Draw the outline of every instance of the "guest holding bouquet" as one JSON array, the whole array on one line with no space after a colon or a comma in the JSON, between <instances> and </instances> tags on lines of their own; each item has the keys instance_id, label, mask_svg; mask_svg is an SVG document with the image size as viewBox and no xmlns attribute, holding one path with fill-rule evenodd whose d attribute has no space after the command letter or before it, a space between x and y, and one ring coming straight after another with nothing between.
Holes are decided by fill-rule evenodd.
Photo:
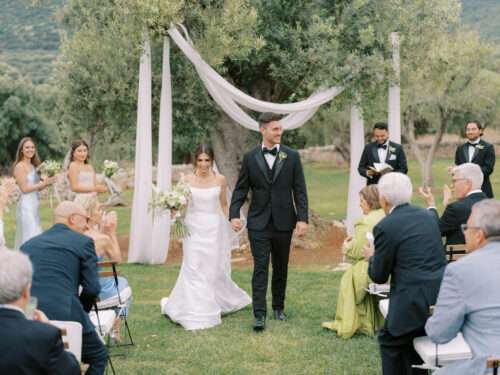
<instances>
[{"instance_id":1,"label":"guest holding bouquet","mask_svg":"<svg viewBox=\"0 0 500 375\"><path fill-rule=\"evenodd\" d=\"M14 164L14 176L21 193L17 206L16 217L16 228L15 249L19 249L23 243L42 232L39 214L39 192L54 183L56 179L56 176L48 177L42 180L37 170L41 162L36 150L36 146L33 140L28 137L24 137L19 143L16 154L16 160Z\"/></svg>"},{"instance_id":2,"label":"guest holding bouquet","mask_svg":"<svg viewBox=\"0 0 500 375\"><path fill-rule=\"evenodd\" d=\"M380 206L377 185L369 185L360 190L360 205L364 215L354 224L354 232L353 237L347 237L343 245L343 251L352 264L345 272L341 279L336 311L335 322L323 322L322 327L336 331L338 336L344 339L348 339L358 332L368 335L373 336L378 328L383 324L383 318L380 313L377 304L377 298L367 293L366 290L370 282L368 274L368 262L364 259L363 248L368 243L367 234L372 232L373 228L385 215Z\"/></svg>"},{"instance_id":3,"label":"guest holding bouquet","mask_svg":"<svg viewBox=\"0 0 500 375\"><path fill-rule=\"evenodd\" d=\"M71 150L69 156L68 177L70 190L76 195L74 199L76 202L80 203L90 198L97 200L97 194L106 192L107 190L106 186L101 184L97 184L96 179L96 174L93 167L89 162L89 151L88 144L83 140L77 140L72 143Z\"/></svg>"}]
</instances>

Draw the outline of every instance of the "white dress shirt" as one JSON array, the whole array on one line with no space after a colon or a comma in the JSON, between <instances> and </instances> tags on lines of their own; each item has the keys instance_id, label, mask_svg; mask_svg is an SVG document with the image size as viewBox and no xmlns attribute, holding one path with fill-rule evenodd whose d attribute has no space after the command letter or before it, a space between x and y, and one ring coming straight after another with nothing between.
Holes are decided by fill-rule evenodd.
<instances>
[{"instance_id":1,"label":"white dress shirt","mask_svg":"<svg viewBox=\"0 0 500 375\"><path fill-rule=\"evenodd\" d=\"M470 144L474 144L475 145L479 144L480 140L480 138L479 137L476 141L472 142L473 141L468 141L468 144L469 142L468 148L469 162L473 162L472 161L474 155L475 149L475 147L471 145Z\"/></svg>"},{"instance_id":2,"label":"white dress shirt","mask_svg":"<svg viewBox=\"0 0 500 375\"><path fill-rule=\"evenodd\" d=\"M389 145L389 140L387 140L383 145L387 146L386 147L385 149L381 147L378 147L378 143L377 146L377 150L380 162L383 163L386 161Z\"/></svg>"},{"instance_id":3,"label":"white dress shirt","mask_svg":"<svg viewBox=\"0 0 500 375\"><path fill-rule=\"evenodd\" d=\"M273 156L272 154L267 153L263 155L268 165L269 169L272 169L277 156ZM278 154L279 153L280 145L281 144L277 144L271 149L277 149ZM262 143L262 151L265 147Z\"/></svg>"}]
</instances>

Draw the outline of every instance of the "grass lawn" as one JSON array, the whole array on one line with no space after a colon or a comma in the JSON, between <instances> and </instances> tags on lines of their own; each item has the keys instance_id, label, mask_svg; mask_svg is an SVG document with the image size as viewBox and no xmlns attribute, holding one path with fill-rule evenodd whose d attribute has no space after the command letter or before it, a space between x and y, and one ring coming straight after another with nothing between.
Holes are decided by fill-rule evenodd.
<instances>
[{"instance_id":1,"label":"grass lawn","mask_svg":"<svg viewBox=\"0 0 500 375\"><path fill-rule=\"evenodd\" d=\"M179 269L176 265L149 266L124 264L120 267L123 275L127 277L134 291L133 304L130 315L130 322L136 344L133 348L114 348L112 354L125 354L114 358L114 364L119 374L284 374L333 374L338 375L381 374L378 347L375 339L359 335L348 341L339 340L335 335L320 328L320 322L333 319L340 274L326 271L324 267L302 269L293 267L289 273L286 310L290 318L288 323L269 321L267 330L261 334L256 334L251 330L252 316L250 307L224 318L222 326L199 332L187 332L174 324L160 314L159 303L161 297L167 296L174 285ZM326 219L344 219L346 210L347 200L348 171L321 164L309 164L305 168L311 207ZM447 160L438 160L433 165L436 190L440 203L442 185L450 181L445 169L451 162ZM251 269L238 269L233 271L233 278L240 286L249 292L251 283ZM11 207L5 218L7 244L12 246L14 241L15 221L15 208ZM119 234L129 233L130 207L117 208L120 220ZM49 228L51 220L51 211L46 202L42 202L41 213L43 228ZM409 162L410 173L415 189L420 185L419 169L415 162ZM493 186L500 184L500 179L497 172L492 179ZM127 201L131 202L132 194L129 190L126 194ZM415 196L414 203L422 204L422 200Z\"/></svg>"}]
</instances>

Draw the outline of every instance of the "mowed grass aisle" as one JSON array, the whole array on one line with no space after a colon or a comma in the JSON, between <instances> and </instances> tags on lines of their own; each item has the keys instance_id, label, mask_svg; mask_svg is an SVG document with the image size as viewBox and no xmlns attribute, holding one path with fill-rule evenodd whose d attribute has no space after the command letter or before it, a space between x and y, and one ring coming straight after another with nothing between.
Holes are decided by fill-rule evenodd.
<instances>
[{"instance_id":1,"label":"mowed grass aisle","mask_svg":"<svg viewBox=\"0 0 500 375\"><path fill-rule=\"evenodd\" d=\"M251 330L252 316L250 307L223 318L222 325L208 330L193 332L185 331L160 314L159 298L168 295L175 282L179 270L179 266L157 266L125 265L120 268L131 284L134 291L133 306L130 315L130 323L136 343L135 347L113 349L112 354L125 354L112 358L118 374L282 374L286 375L305 374L333 374L337 375L380 374L380 366L376 339L360 336L346 341L336 338L334 334L323 330L319 324L324 320L333 316L340 274L316 269L301 270L296 268L290 270L287 294L287 310L290 320L284 323L268 320L267 331L257 334ZM233 279L243 288L249 292L251 283L251 270L237 270L233 271Z\"/></svg>"}]
</instances>

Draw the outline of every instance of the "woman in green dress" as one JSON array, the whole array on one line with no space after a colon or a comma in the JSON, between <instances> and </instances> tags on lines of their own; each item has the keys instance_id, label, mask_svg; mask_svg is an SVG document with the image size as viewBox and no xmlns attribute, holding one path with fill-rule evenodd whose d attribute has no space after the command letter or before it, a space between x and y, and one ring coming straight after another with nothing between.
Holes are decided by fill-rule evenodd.
<instances>
[{"instance_id":1,"label":"woman in green dress","mask_svg":"<svg viewBox=\"0 0 500 375\"><path fill-rule=\"evenodd\" d=\"M367 233L372 232L373 228L384 216L384 211L380 208L378 191L376 185L370 185L363 188L360 192L360 205L364 215L355 222L353 237L347 237L343 245L343 251L352 264L345 272L341 279L337 303L335 321L322 323L322 327L336 331L338 336L344 339L349 339L357 332L372 336L383 323L383 318L378 309L378 301L376 297L367 293L366 290L370 282L368 274L368 263L363 256L363 247L368 244Z\"/></svg>"}]
</instances>

